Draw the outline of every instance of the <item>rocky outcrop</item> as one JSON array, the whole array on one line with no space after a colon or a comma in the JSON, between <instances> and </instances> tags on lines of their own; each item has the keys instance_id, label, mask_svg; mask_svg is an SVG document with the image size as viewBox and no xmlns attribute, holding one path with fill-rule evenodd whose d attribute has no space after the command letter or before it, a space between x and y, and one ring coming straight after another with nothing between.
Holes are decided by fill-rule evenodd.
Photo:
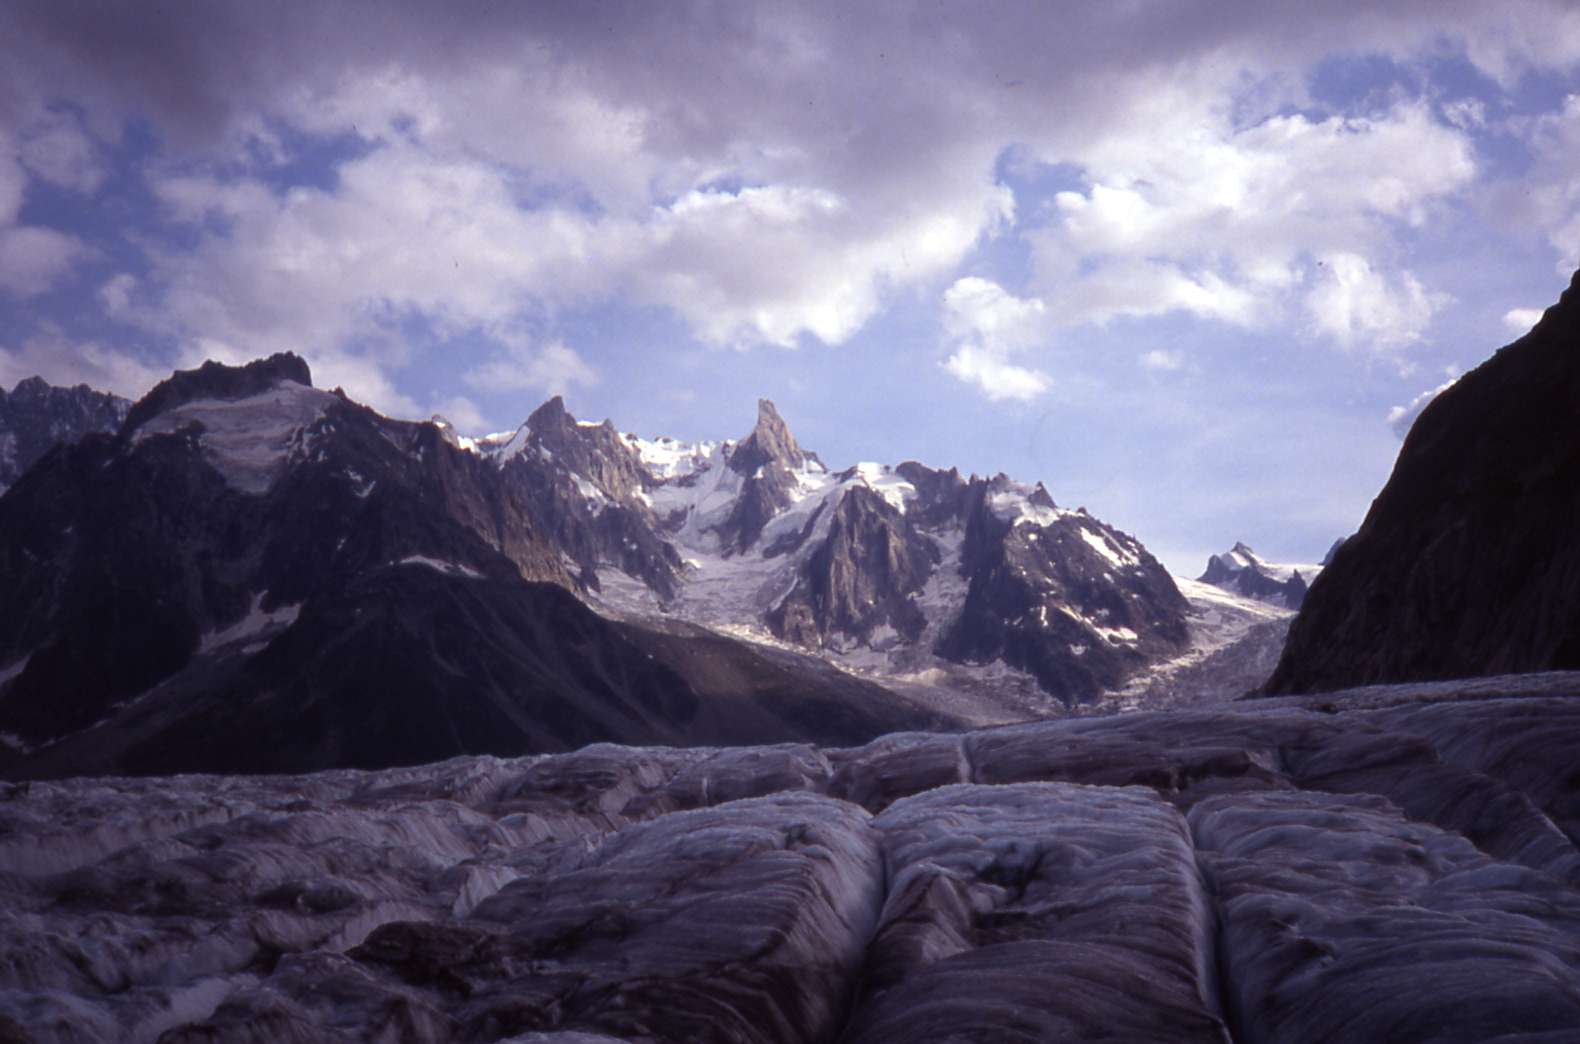
<instances>
[{"instance_id":1,"label":"rocky outcrop","mask_svg":"<svg viewBox=\"0 0 1580 1044\"><path fill-rule=\"evenodd\" d=\"M913 642L920 636L928 621L911 596L921 590L940 557L935 545L917 532L897 509L868 488L853 488L838 499L826 536L808 556L790 593L767 614L767 624L776 635L815 648L840 634L870 643L879 628L889 628L897 638Z\"/></svg>"},{"instance_id":2,"label":"rocky outcrop","mask_svg":"<svg viewBox=\"0 0 1580 1044\"><path fill-rule=\"evenodd\" d=\"M501 488L523 516L577 566L576 581L579 590L600 590L600 571L611 567L639 580L663 600L673 599L679 582L681 559L673 547L660 534L660 524L647 505L642 492L653 484L636 453L607 420L600 425L578 422L557 396L538 408L509 440L488 451L499 466Z\"/></svg>"},{"instance_id":3,"label":"rocky outcrop","mask_svg":"<svg viewBox=\"0 0 1580 1044\"><path fill-rule=\"evenodd\" d=\"M310 387L312 383L309 365L295 353L284 352L240 366L230 366L210 360L193 370L179 371L154 387L130 409L125 424L126 431L135 430L150 418L167 413L186 403L203 400L238 400L257 395L283 381Z\"/></svg>"},{"instance_id":4,"label":"rocky outcrop","mask_svg":"<svg viewBox=\"0 0 1580 1044\"><path fill-rule=\"evenodd\" d=\"M608 420L598 424L581 423L567 412L561 396L555 396L532 413L524 426L525 431L542 455L561 460L568 470L589 480L599 492L611 500L625 501L649 485L651 480L641 465L640 458L626 443Z\"/></svg>"},{"instance_id":5,"label":"rocky outcrop","mask_svg":"<svg viewBox=\"0 0 1580 1044\"><path fill-rule=\"evenodd\" d=\"M1283 658L1266 687L1273 692L1305 692L1371 682L1457 677L1580 666L1580 544L1573 539L1580 514L1580 281L1580 276L1531 331L1447 388L1423 410L1406 437L1392 474L1357 533L1339 546L1293 625Z\"/></svg>"},{"instance_id":6,"label":"rocky outcrop","mask_svg":"<svg viewBox=\"0 0 1580 1044\"><path fill-rule=\"evenodd\" d=\"M1580 726L1575 675L1245 703L1228 710L1035 723L951 735L897 734L856 747L628 748L605 745L535 759L464 758L418 768L289 776L71 780L0 788L0 1027L32 1040L294 1041L709 1040L730 1042L1103 1040L1249 1042L1562 1040L1580 1033L1580 819L1567 793Z\"/></svg>"},{"instance_id":7,"label":"rocky outcrop","mask_svg":"<svg viewBox=\"0 0 1580 1044\"><path fill-rule=\"evenodd\" d=\"M0 494L55 445L74 442L90 434L111 434L121 426L131 405L128 400L80 385L70 388L52 386L37 376L20 381L9 393L0 388Z\"/></svg>"},{"instance_id":8,"label":"rocky outcrop","mask_svg":"<svg viewBox=\"0 0 1580 1044\"><path fill-rule=\"evenodd\" d=\"M937 651L946 658L982 663L997 660L1032 674L1046 690L1072 703L1091 699L1104 689L1117 687L1145 662L1182 650L1189 637L1184 618L1187 604L1162 566L1135 541L1080 512L1060 512L1040 485L1029 498L1029 511L1011 512L995 508L1010 489L1005 478L972 481L960 571L970 582L962 611L940 641Z\"/></svg>"}]
</instances>

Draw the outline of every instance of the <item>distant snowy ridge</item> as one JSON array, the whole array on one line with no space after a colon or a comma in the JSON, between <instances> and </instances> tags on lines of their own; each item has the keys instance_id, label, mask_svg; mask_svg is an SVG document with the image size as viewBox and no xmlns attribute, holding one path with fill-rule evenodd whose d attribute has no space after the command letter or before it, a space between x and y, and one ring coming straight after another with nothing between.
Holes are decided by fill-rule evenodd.
<instances>
[{"instance_id":1,"label":"distant snowy ridge","mask_svg":"<svg viewBox=\"0 0 1580 1044\"><path fill-rule=\"evenodd\" d=\"M537 504L543 526L562 535L562 553L590 603L618 616L680 619L768 645L811 650L841 667L887 684L946 685L1015 694L995 715L1022 716L1093 698L1156 659L1175 657L1189 645L1185 600L1140 542L1079 510L1060 508L1043 484L961 475L910 462L896 466L867 460L836 471L799 445L771 401L759 400L756 425L743 439L692 441L619 433L611 423L576 421L554 397L513 432L449 441L496 464L505 480Z\"/></svg>"},{"instance_id":2,"label":"distant snowy ridge","mask_svg":"<svg viewBox=\"0 0 1580 1044\"><path fill-rule=\"evenodd\" d=\"M1260 557L1248 546L1242 542L1235 544L1230 551L1210 557L1205 571L1199 580L1231 592L1279 605L1292 610L1299 608L1310 585L1323 568L1320 564L1285 564L1270 562Z\"/></svg>"}]
</instances>

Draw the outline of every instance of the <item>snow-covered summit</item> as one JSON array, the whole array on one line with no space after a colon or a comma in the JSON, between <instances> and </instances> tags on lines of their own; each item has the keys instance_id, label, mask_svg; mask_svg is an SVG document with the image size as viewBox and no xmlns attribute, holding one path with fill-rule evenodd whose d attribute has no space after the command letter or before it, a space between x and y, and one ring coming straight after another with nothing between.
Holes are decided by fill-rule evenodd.
<instances>
[{"instance_id":1,"label":"snow-covered summit","mask_svg":"<svg viewBox=\"0 0 1580 1044\"><path fill-rule=\"evenodd\" d=\"M1319 564L1285 564L1266 561L1244 542L1238 542L1227 552L1211 556L1200 581L1244 596L1270 602L1291 609L1298 609L1310 584L1323 569Z\"/></svg>"}]
</instances>

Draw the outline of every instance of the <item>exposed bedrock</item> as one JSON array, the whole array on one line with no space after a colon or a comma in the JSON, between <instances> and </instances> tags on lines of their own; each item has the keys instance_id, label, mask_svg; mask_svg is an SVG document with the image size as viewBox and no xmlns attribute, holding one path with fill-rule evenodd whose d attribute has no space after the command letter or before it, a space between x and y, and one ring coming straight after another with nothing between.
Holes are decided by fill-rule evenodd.
<instances>
[{"instance_id":1,"label":"exposed bedrock","mask_svg":"<svg viewBox=\"0 0 1580 1044\"><path fill-rule=\"evenodd\" d=\"M897 733L860 747L643 748L597 745L573 753L514 759L471 757L416 768L271 777L103 778L0 786L0 1034L41 1041L852 1041L1548 1041L1580 1039L1580 908L1574 751L1580 740L1580 708L1569 676L1508 683L1492 695L1443 689L1371 690L1345 699L1254 701L1251 709L1041 722L954 734Z\"/></svg>"}]
</instances>

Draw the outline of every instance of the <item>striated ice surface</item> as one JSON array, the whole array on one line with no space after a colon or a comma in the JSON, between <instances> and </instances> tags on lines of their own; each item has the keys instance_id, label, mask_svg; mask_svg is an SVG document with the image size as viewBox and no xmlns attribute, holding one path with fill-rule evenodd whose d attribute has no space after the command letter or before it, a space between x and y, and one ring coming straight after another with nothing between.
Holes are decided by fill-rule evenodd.
<instances>
[{"instance_id":1,"label":"striated ice surface","mask_svg":"<svg viewBox=\"0 0 1580 1044\"><path fill-rule=\"evenodd\" d=\"M515 759L476 757L414 768L301 776L65 780L0 786L0 1037L42 1041L1048 1041L1580 1040L1580 816L1572 754L1580 743L1580 679L1550 676L1393 687L1180 712L1032 722L951 734L892 734L859 748L589 748L569 754Z\"/></svg>"}]
</instances>

